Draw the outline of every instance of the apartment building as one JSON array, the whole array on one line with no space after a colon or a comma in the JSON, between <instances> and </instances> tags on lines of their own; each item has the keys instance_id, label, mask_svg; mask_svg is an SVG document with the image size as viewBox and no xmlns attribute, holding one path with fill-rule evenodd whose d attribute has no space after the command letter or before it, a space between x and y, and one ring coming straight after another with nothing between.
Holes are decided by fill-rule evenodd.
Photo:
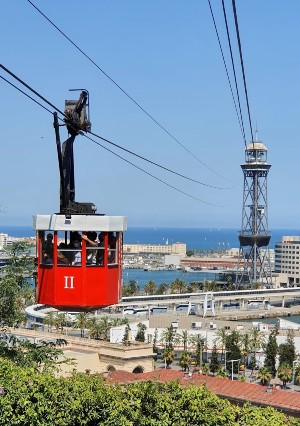
<instances>
[{"instance_id":1,"label":"apartment building","mask_svg":"<svg viewBox=\"0 0 300 426\"><path fill-rule=\"evenodd\" d=\"M12 239L8 234L0 233L0 250L1 250L5 247L12 244Z\"/></svg>"},{"instance_id":2,"label":"apartment building","mask_svg":"<svg viewBox=\"0 0 300 426\"><path fill-rule=\"evenodd\" d=\"M275 244L275 273L279 274L280 285L295 286L300 286L300 236L283 236L282 241Z\"/></svg>"}]
</instances>

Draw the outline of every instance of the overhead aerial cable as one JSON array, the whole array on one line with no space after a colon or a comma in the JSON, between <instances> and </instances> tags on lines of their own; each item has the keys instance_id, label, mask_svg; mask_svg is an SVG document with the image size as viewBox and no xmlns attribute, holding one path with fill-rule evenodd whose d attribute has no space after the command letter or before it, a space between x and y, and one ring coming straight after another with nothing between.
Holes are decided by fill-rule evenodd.
<instances>
[{"instance_id":1,"label":"overhead aerial cable","mask_svg":"<svg viewBox=\"0 0 300 426\"><path fill-rule=\"evenodd\" d=\"M87 54L69 37L49 18L30 0L27 0L29 4L33 6L39 14L45 18L63 37L67 40L89 61L107 78L129 99L158 126L162 130L174 141L178 144L187 152L192 156L205 167L218 176L224 179L227 179L205 163L197 156L192 152L170 132L161 124L156 120L152 114L151 114L125 90L111 77Z\"/></svg>"},{"instance_id":2,"label":"overhead aerial cable","mask_svg":"<svg viewBox=\"0 0 300 426\"><path fill-rule=\"evenodd\" d=\"M210 0L208 0L210 11L212 18L220 50L222 57L223 62L232 97L236 113L239 124L243 138L245 146L247 146L244 127L243 118L241 109L239 93L237 85L235 69L233 59L231 46L228 29L225 9L224 6L224 0L222 0L223 8L224 15L226 24L227 34L230 47L231 57L235 80L235 84L237 96L238 101L239 109L237 107L235 98L227 66L225 58L216 23L215 19Z\"/></svg>"},{"instance_id":3,"label":"overhead aerial cable","mask_svg":"<svg viewBox=\"0 0 300 426\"><path fill-rule=\"evenodd\" d=\"M242 71L244 86L245 93L247 106L248 116L251 134L251 139L253 142L253 136L252 123L251 119L249 103L247 87L245 73L243 58L239 30L238 24L237 13L236 9L235 0L232 0L233 11L235 24L237 39L238 43L240 60Z\"/></svg>"},{"instance_id":4,"label":"overhead aerial cable","mask_svg":"<svg viewBox=\"0 0 300 426\"><path fill-rule=\"evenodd\" d=\"M188 197L205 204L217 207L226 207L231 204L224 205L220 205L208 202L198 198L181 190L159 178L147 171L133 163L104 146L87 135L83 131L79 130L79 134L85 137L93 142L102 148L136 168L151 177L167 186ZM0 63L0 68L8 72L11 76L15 76L18 81L26 86L30 90L36 94L36 96L40 97L43 101L49 105L51 105L53 109L59 112L64 118L57 117L62 121L66 121L63 119L69 119L67 118L63 112L32 88L26 83L14 74L1 64ZM10 82L2 76L0 76L2 80L3 80L9 84L21 93L50 113L53 114L50 110L19 88ZM92 133L94 135L106 141L106 139ZM73 127L69 120L67 125ZM181 177L194 181L182 175ZM167 170L171 172L176 174L177 173L165 168ZM152 163L150 160L144 159L148 162ZM74 129L78 126L74 125ZM115 144L112 144L117 146L118 148L119 146ZM203 185L210 186L205 184ZM197 181L193 182L197 183ZM135 155L134 153L131 154Z\"/></svg>"},{"instance_id":5,"label":"overhead aerial cable","mask_svg":"<svg viewBox=\"0 0 300 426\"><path fill-rule=\"evenodd\" d=\"M172 170L144 157L129 150L107 139L88 130L87 132L96 137L136 157L153 165L178 176L185 179L204 186L214 189L233 189L231 188L227 188L214 186L206 183L195 180ZM65 114L65 113L60 110L43 96L39 94L39 93L8 69L0 63L0 68L1 68L32 92L55 110L68 119ZM19 90L15 85L14 87ZM46 110L51 112L48 109ZM7 82L10 84L12 83Z\"/></svg>"},{"instance_id":6,"label":"overhead aerial cable","mask_svg":"<svg viewBox=\"0 0 300 426\"><path fill-rule=\"evenodd\" d=\"M242 131L245 148L247 145L244 124L243 120L243 116L241 108L240 98L238 86L237 81L235 66L232 49L231 41L228 26L228 24L226 12L224 0L222 0L222 4L223 12L226 28L228 43L230 51L231 61L234 76L236 92L238 101L240 117L242 126Z\"/></svg>"}]
</instances>

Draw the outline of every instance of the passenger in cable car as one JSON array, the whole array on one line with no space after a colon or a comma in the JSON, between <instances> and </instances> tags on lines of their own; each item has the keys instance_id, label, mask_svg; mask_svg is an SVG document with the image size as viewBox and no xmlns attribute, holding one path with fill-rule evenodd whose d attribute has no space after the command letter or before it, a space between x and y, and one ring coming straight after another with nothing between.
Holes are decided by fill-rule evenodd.
<instances>
[{"instance_id":1,"label":"passenger in cable car","mask_svg":"<svg viewBox=\"0 0 300 426\"><path fill-rule=\"evenodd\" d=\"M53 259L49 257L49 256L46 250L43 250L42 255L42 263L45 264L52 265L53 263Z\"/></svg>"},{"instance_id":2,"label":"passenger in cable car","mask_svg":"<svg viewBox=\"0 0 300 426\"><path fill-rule=\"evenodd\" d=\"M96 256L96 264L102 266L104 265L104 233L102 232L100 232L98 236L99 243L98 244L98 248Z\"/></svg>"},{"instance_id":3,"label":"passenger in cable car","mask_svg":"<svg viewBox=\"0 0 300 426\"><path fill-rule=\"evenodd\" d=\"M71 233L70 238L70 242L68 246L70 256L69 260L71 265L81 265L81 235L76 231Z\"/></svg>"},{"instance_id":4,"label":"passenger in cable car","mask_svg":"<svg viewBox=\"0 0 300 426\"><path fill-rule=\"evenodd\" d=\"M50 233L48 233L46 238L47 239L43 241L42 246L43 254L46 253L47 253L49 259L53 259L53 235Z\"/></svg>"},{"instance_id":5,"label":"passenger in cable car","mask_svg":"<svg viewBox=\"0 0 300 426\"><path fill-rule=\"evenodd\" d=\"M67 246L64 242L60 243L58 247L57 257L58 261L57 259L58 264L64 265L68 265L69 263L68 254L65 250L67 249Z\"/></svg>"},{"instance_id":6,"label":"passenger in cable car","mask_svg":"<svg viewBox=\"0 0 300 426\"><path fill-rule=\"evenodd\" d=\"M109 232L108 235L108 246L109 250L108 261L109 264L114 263L115 263L116 245L116 237L113 232Z\"/></svg>"},{"instance_id":7,"label":"passenger in cable car","mask_svg":"<svg viewBox=\"0 0 300 426\"><path fill-rule=\"evenodd\" d=\"M94 231L90 231L86 233L84 231L82 234L82 239L86 241L86 263L87 265L91 265L96 264L96 248L98 244L96 243L97 233Z\"/></svg>"}]
</instances>

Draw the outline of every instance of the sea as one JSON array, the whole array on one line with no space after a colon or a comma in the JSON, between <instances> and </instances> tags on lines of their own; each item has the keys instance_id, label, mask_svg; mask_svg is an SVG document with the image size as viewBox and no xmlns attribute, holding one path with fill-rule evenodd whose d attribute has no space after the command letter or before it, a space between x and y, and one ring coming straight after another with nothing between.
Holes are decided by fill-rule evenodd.
<instances>
[{"instance_id":1,"label":"sea","mask_svg":"<svg viewBox=\"0 0 300 426\"><path fill-rule=\"evenodd\" d=\"M187 249L210 250L226 250L239 247L238 233L239 229L229 228L169 228L161 227L129 227L124 234L124 243L129 244L139 243L142 244L172 244L177 242L186 243ZM29 226L0 226L0 233L4 233L14 237L34 237L36 232ZM300 229L274 229L270 231L272 235L269 248L273 249L276 243L281 241L281 237L285 235L300 235Z\"/></svg>"},{"instance_id":2,"label":"sea","mask_svg":"<svg viewBox=\"0 0 300 426\"><path fill-rule=\"evenodd\" d=\"M205 250L209 251L216 250L227 250L231 248L236 248L239 246L238 233L238 229L228 228L182 228L138 227L131 227L124 233L124 242L128 244L140 243L141 244L172 244L176 242L186 243L188 249ZM139 269L125 269L123 272L123 279L124 285L131 280L135 280L141 291L151 279L158 285L165 283L171 284L177 277L188 284L192 282L218 279L219 271L204 271L184 272L181 270L159 271L146 271ZM12 237L21 237L26 238L35 237L35 231L29 226L0 226L0 233L5 233ZM289 235L300 236L300 229L271 229L272 237L270 243L270 248L274 249L276 243L281 241L282 236ZM300 316L285 317L300 324ZM266 322L273 323L277 320L274 318L268 318Z\"/></svg>"},{"instance_id":3,"label":"sea","mask_svg":"<svg viewBox=\"0 0 300 426\"><path fill-rule=\"evenodd\" d=\"M239 247L238 230L231 228L176 228L154 227L129 227L124 234L124 243L131 244L139 243L142 244L172 244L177 242L186 243L187 249L191 249L213 251L222 251ZM165 271L146 271L139 269L125 269L123 272L123 281L126 285L130 280L135 280L141 290L151 279L158 285L165 283L171 284L177 277L188 284L195 281L201 281L218 279L218 271L197 271L185 273L179 270ZM34 237L36 232L29 226L0 226L0 233L4 233L14 237ZM300 235L300 229L275 229L271 231L272 236L269 248L273 249L276 242L280 242L283 235Z\"/></svg>"}]
</instances>

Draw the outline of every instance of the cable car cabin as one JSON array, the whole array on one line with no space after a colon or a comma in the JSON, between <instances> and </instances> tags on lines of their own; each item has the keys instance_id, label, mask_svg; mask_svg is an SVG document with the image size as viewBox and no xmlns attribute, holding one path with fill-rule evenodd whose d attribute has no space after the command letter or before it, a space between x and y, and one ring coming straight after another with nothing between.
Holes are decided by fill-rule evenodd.
<instances>
[{"instance_id":1,"label":"cable car cabin","mask_svg":"<svg viewBox=\"0 0 300 426\"><path fill-rule=\"evenodd\" d=\"M121 298L122 270L122 251L123 233L127 228L127 218L119 216L91 215L74 214L76 215L55 214L51 215L38 215L33 217L33 227L37 233L37 303L48 305L64 311L92 311L100 308L118 303Z\"/></svg>"}]
</instances>

